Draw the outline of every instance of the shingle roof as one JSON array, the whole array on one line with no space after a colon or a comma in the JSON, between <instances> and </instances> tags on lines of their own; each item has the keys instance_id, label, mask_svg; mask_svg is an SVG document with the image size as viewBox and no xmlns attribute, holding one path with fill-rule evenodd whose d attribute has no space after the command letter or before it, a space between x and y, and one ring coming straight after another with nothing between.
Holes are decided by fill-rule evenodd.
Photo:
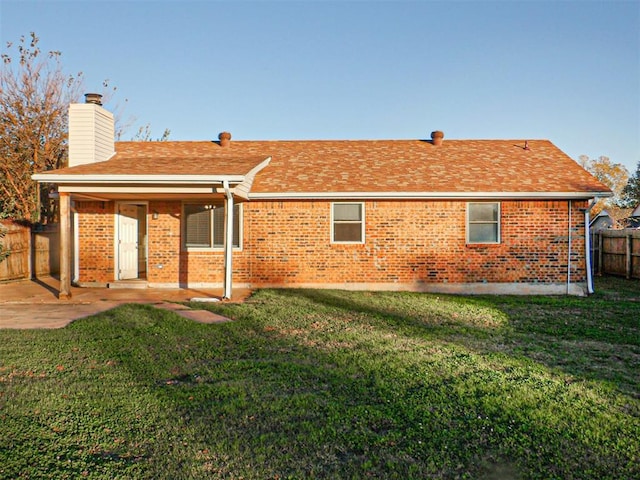
<instances>
[{"instance_id":1,"label":"shingle roof","mask_svg":"<svg viewBox=\"0 0 640 480\"><path fill-rule=\"evenodd\" d=\"M575 192L608 191L607 187L599 182L549 141L529 141L529 150L524 150L524 141L449 140L437 147L426 141L416 140L393 141L344 141L276 142L265 144L264 152L273 157L270 165L257 175L252 192L304 191L321 192L466 192ZM231 148L243 148L241 141Z\"/></svg>"},{"instance_id":2,"label":"shingle roof","mask_svg":"<svg viewBox=\"0 0 640 480\"><path fill-rule=\"evenodd\" d=\"M228 155L220 155L221 149L217 143L210 142L178 141L170 142L115 142L116 155L107 161L70 167L46 173L84 175L244 175L258 164L264 160L265 156L246 154L239 152L226 152Z\"/></svg>"},{"instance_id":3,"label":"shingle roof","mask_svg":"<svg viewBox=\"0 0 640 480\"><path fill-rule=\"evenodd\" d=\"M313 194L371 192L398 193L427 192L460 194L464 193L497 192L509 193L530 192L539 194L569 192L604 193L610 190L584 170L578 164L547 140L530 140L526 149L524 140L445 140L443 145L435 146L424 140L342 140L338 141L232 141L230 147L222 147L216 142L116 142L116 156L108 161L58 170L55 174L91 175L95 174L176 175L204 175L245 174L268 156L272 161L256 175L251 192L262 196L286 192Z\"/></svg>"}]
</instances>

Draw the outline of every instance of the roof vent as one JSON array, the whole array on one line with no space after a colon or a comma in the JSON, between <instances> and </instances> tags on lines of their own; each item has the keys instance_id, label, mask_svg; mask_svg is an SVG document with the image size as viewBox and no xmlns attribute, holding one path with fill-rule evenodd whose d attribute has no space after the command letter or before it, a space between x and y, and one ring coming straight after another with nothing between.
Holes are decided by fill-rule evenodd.
<instances>
[{"instance_id":1,"label":"roof vent","mask_svg":"<svg viewBox=\"0 0 640 480\"><path fill-rule=\"evenodd\" d=\"M434 146L438 146L442 145L444 136L444 133L441 131L433 131L431 134L432 143Z\"/></svg>"},{"instance_id":2,"label":"roof vent","mask_svg":"<svg viewBox=\"0 0 640 480\"><path fill-rule=\"evenodd\" d=\"M218 136L218 138L220 142L220 146L222 147L226 147L230 146L231 136L232 135L228 132L221 132Z\"/></svg>"},{"instance_id":3,"label":"roof vent","mask_svg":"<svg viewBox=\"0 0 640 480\"><path fill-rule=\"evenodd\" d=\"M85 103L89 104L93 104L97 105L102 106L102 95L97 93L87 93L83 96L85 96Z\"/></svg>"}]
</instances>

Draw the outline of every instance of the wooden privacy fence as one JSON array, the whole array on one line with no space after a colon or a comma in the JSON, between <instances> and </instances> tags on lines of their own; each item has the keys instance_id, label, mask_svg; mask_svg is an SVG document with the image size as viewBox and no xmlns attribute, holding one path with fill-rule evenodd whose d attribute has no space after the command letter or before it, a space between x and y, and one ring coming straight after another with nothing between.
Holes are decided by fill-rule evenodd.
<instances>
[{"instance_id":1,"label":"wooden privacy fence","mask_svg":"<svg viewBox=\"0 0 640 480\"><path fill-rule=\"evenodd\" d=\"M604 230L592 234L592 241L591 250L593 271L598 274L608 274L624 276L629 279L633 278L640 279L640 229L626 229L624 230Z\"/></svg>"},{"instance_id":2,"label":"wooden privacy fence","mask_svg":"<svg viewBox=\"0 0 640 480\"><path fill-rule=\"evenodd\" d=\"M0 240L0 244L9 252L9 256L0 263L0 281L26 279L58 273L59 265L59 241L57 225L46 226L43 230L35 230L31 227L8 221L2 221L0 225L0 229L5 230L5 236Z\"/></svg>"}]
</instances>

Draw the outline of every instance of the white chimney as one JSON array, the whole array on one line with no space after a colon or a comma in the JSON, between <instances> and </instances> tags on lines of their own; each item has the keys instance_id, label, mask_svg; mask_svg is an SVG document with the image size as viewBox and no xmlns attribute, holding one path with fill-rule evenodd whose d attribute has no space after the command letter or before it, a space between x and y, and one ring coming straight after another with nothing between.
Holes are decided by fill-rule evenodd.
<instances>
[{"instance_id":1,"label":"white chimney","mask_svg":"<svg viewBox=\"0 0 640 480\"><path fill-rule=\"evenodd\" d=\"M114 145L115 131L113 114L101 106L101 94L85 94L86 104L69 104L69 167L108 160L115 152Z\"/></svg>"}]
</instances>

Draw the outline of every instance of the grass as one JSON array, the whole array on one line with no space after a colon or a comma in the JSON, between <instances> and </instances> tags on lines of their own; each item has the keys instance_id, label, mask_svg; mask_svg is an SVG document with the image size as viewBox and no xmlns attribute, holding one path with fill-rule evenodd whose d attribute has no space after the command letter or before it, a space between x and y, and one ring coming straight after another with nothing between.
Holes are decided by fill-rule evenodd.
<instances>
[{"instance_id":1,"label":"grass","mask_svg":"<svg viewBox=\"0 0 640 480\"><path fill-rule=\"evenodd\" d=\"M194 323L169 312L142 305L127 305L75 322L61 330L2 331L0 349L0 478L213 478L236 479L360 478L615 479L640 478L640 284L613 278L598 279L597 294L588 298L542 297L470 297L405 293L384 293L307 290L262 290L243 304L197 304L235 319L231 324L206 325Z\"/></svg>"}]
</instances>

